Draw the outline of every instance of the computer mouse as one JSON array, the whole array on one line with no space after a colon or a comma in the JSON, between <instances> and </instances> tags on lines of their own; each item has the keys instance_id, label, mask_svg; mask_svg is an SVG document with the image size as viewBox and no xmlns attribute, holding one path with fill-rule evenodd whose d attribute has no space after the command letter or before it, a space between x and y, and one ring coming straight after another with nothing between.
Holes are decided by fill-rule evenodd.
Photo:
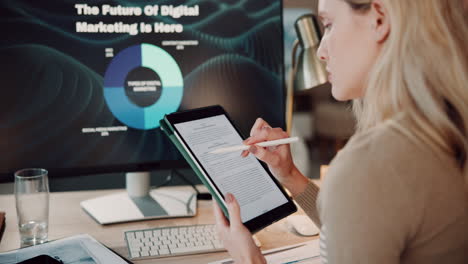
<instances>
[{"instance_id":1,"label":"computer mouse","mask_svg":"<svg viewBox=\"0 0 468 264\"><path fill-rule=\"evenodd\" d=\"M288 217L286 223L289 229L293 232L299 235L304 236L313 236L318 234L319 233L319 229L318 228L308 216L304 215L293 215Z\"/></svg>"}]
</instances>

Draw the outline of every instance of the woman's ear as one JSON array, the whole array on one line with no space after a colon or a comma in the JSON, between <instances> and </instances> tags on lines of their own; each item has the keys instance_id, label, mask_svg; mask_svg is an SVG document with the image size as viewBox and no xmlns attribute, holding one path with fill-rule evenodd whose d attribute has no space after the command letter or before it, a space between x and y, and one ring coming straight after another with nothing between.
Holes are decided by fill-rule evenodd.
<instances>
[{"instance_id":1,"label":"woman's ear","mask_svg":"<svg viewBox=\"0 0 468 264\"><path fill-rule=\"evenodd\" d=\"M371 15L372 31L374 35L375 40L379 43L384 43L390 33L390 23L388 11L381 0L374 0L371 5Z\"/></svg>"}]
</instances>

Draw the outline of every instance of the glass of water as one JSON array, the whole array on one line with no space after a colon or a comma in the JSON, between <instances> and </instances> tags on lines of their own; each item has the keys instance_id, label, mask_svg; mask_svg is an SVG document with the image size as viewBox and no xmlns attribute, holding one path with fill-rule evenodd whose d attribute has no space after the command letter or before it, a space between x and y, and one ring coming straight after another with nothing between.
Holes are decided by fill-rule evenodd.
<instances>
[{"instance_id":1,"label":"glass of water","mask_svg":"<svg viewBox=\"0 0 468 264\"><path fill-rule=\"evenodd\" d=\"M48 173L46 169L32 168L30 169L25 169L15 172L15 196L19 230L20 234L21 247L39 244L47 241L48 237L49 196Z\"/></svg>"}]
</instances>

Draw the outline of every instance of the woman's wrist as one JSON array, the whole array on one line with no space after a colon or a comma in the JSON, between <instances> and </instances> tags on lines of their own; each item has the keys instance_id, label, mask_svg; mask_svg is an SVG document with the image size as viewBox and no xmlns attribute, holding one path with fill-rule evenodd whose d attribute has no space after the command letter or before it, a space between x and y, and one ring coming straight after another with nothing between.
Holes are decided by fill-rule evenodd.
<instances>
[{"instance_id":1,"label":"woman's wrist","mask_svg":"<svg viewBox=\"0 0 468 264\"><path fill-rule=\"evenodd\" d=\"M295 167L291 170L291 171L287 181L282 184L290 191L292 196L294 197L305 191L306 188L309 183L309 179L305 176Z\"/></svg>"}]
</instances>

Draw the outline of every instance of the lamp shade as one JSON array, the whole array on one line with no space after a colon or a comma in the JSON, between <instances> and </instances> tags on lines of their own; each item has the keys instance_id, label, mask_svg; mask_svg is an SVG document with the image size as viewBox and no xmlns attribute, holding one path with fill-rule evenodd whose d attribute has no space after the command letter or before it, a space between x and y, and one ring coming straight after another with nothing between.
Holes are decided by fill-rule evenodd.
<instances>
[{"instance_id":1,"label":"lamp shade","mask_svg":"<svg viewBox=\"0 0 468 264\"><path fill-rule=\"evenodd\" d=\"M323 64L316 55L320 43L321 35L317 20L313 14L307 14L300 17L296 20L295 27L301 49L297 61L296 75L294 82L294 90L299 91L309 89L318 86L327 82L327 73Z\"/></svg>"}]
</instances>

